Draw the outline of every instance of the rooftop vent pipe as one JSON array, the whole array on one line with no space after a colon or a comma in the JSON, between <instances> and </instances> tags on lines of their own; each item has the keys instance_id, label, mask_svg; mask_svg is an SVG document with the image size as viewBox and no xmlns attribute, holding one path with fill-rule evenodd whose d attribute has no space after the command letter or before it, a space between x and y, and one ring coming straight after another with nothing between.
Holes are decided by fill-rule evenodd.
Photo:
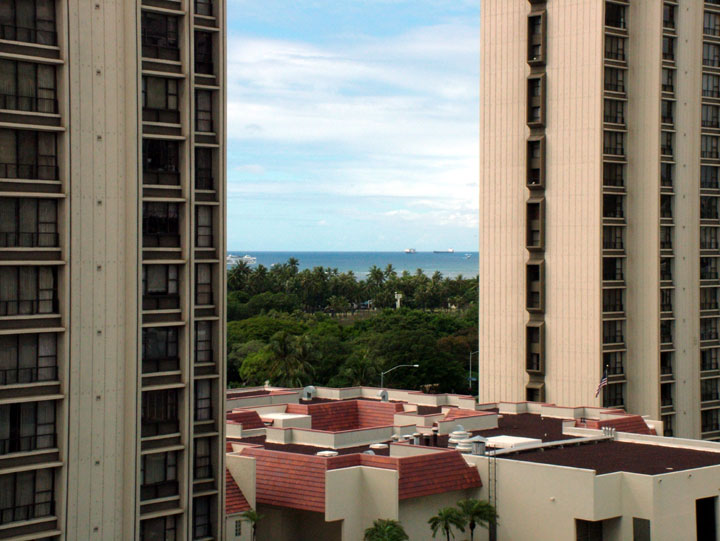
<instances>
[{"instance_id":1,"label":"rooftop vent pipe","mask_svg":"<svg viewBox=\"0 0 720 541\"><path fill-rule=\"evenodd\" d=\"M338 456L338 451L326 450L325 451L321 451L316 453L317 456L326 457L333 457Z\"/></svg>"},{"instance_id":2,"label":"rooftop vent pipe","mask_svg":"<svg viewBox=\"0 0 720 541\"><path fill-rule=\"evenodd\" d=\"M460 441L464 440L470 437L470 435L467 431L463 430L458 430L451 432L448 442L448 448L456 448ZM462 428L461 425L458 425L459 428Z\"/></svg>"},{"instance_id":3,"label":"rooftop vent pipe","mask_svg":"<svg viewBox=\"0 0 720 541\"><path fill-rule=\"evenodd\" d=\"M388 445L384 443L374 443L374 444L369 445L370 449L376 450L379 450L388 449Z\"/></svg>"},{"instance_id":4,"label":"rooftop vent pipe","mask_svg":"<svg viewBox=\"0 0 720 541\"><path fill-rule=\"evenodd\" d=\"M388 402L388 392L384 389L379 391L377 396L380 397L381 401L384 402Z\"/></svg>"},{"instance_id":5,"label":"rooftop vent pipe","mask_svg":"<svg viewBox=\"0 0 720 541\"><path fill-rule=\"evenodd\" d=\"M421 442L420 437L421 439L421 434L418 432L417 432L412 435L413 437L413 444L416 445L420 445Z\"/></svg>"},{"instance_id":6,"label":"rooftop vent pipe","mask_svg":"<svg viewBox=\"0 0 720 541\"><path fill-rule=\"evenodd\" d=\"M471 444L472 448L472 454L475 455L484 456L486 452L487 439L478 435L473 437L468 440Z\"/></svg>"},{"instance_id":7,"label":"rooftop vent pipe","mask_svg":"<svg viewBox=\"0 0 720 541\"><path fill-rule=\"evenodd\" d=\"M307 386L303 389L302 396L303 400L312 400L316 393L316 388L313 386Z\"/></svg>"}]
</instances>

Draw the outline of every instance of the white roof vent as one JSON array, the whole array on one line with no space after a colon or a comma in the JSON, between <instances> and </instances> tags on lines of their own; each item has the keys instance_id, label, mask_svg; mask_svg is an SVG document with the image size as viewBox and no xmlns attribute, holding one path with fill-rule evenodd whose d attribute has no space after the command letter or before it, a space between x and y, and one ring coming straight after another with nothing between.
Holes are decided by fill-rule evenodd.
<instances>
[{"instance_id":1,"label":"white roof vent","mask_svg":"<svg viewBox=\"0 0 720 541\"><path fill-rule=\"evenodd\" d=\"M369 445L370 449L376 450L380 450L387 449L388 447L388 445L384 443L374 443L374 444Z\"/></svg>"},{"instance_id":2,"label":"white roof vent","mask_svg":"<svg viewBox=\"0 0 720 541\"><path fill-rule=\"evenodd\" d=\"M377 396L382 400L380 401L387 402L388 400L388 394L387 390L383 390L385 389L379 391Z\"/></svg>"},{"instance_id":3,"label":"white roof vent","mask_svg":"<svg viewBox=\"0 0 720 541\"><path fill-rule=\"evenodd\" d=\"M307 386L303 389L302 396L303 400L312 400L316 393L316 388L313 386Z\"/></svg>"},{"instance_id":4,"label":"white roof vent","mask_svg":"<svg viewBox=\"0 0 720 541\"><path fill-rule=\"evenodd\" d=\"M325 450L326 451L321 451L316 453L317 456L326 457L333 457L338 456L338 452L337 451Z\"/></svg>"}]
</instances>

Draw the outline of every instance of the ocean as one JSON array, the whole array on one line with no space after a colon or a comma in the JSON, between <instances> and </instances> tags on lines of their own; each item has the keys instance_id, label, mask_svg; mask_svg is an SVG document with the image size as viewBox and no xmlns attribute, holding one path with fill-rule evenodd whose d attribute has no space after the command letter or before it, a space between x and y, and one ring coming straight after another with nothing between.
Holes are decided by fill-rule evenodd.
<instances>
[{"instance_id":1,"label":"ocean","mask_svg":"<svg viewBox=\"0 0 720 541\"><path fill-rule=\"evenodd\" d=\"M241 256L246 254L257 258L257 263L269 267L275 264L283 263L292 257L298 259L300 269L313 268L317 266L335 268L342 272L352 271L360 278L367 276L369 269L374 265L383 269L390 263L399 274L406 270L414 274L419 267L426 275L431 275L438 270L443 276L452 278L461 275L465 277L474 277L478 275L478 252L433 253L429 252L418 252L414 254L406 254L402 252L247 252L231 251L230 254Z\"/></svg>"}]
</instances>

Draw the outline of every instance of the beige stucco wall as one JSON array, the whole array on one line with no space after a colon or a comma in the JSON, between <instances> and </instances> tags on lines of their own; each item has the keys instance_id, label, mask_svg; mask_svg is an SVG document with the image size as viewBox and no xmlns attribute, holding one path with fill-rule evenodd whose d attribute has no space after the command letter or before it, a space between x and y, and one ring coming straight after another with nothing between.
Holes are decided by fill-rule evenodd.
<instances>
[{"instance_id":1,"label":"beige stucco wall","mask_svg":"<svg viewBox=\"0 0 720 541\"><path fill-rule=\"evenodd\" d=\"M252 525L246 521L243 521L240 513L235 515L225 515L225 541L252 541ZM236 529L236 524L239 520L241 523L241 535L235 535Z\"/></svg>"}]
</instances>

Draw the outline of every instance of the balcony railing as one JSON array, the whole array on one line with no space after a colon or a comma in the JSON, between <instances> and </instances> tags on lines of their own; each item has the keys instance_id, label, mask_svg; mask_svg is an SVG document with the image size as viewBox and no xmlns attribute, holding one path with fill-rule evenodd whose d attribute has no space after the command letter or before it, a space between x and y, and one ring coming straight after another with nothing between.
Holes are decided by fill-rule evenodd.
<instances>
[{"instance_id":1,"label":"balcony railing","mask_svg":"<svg viewBox=\"0 0 720 541\"><path fill-rule=\"evenodd\" d=\"M52 314L58 313L58 304L56 296L52 299L44 300L37 299L17 300L0 300L0 316L16 316L29 315Z\"/></svg>"},{"instance_id":2,"label":"balcony railing","mask_svg":"<svg viewBox=\"0 0 720 541\"><path fill-rule=\"evenodd\" d=\"M670 364L661 364L661 375L672 375L673 373L672 365Z\"/></svg>"},{"instance_id":3,"label":"balcony railing","mask_svg":"<svg viewBox=\"0 0 720 541\"><path fill-rule=\"evenodd\" d=\"M622 208L605 208L603 214L604 217L609 218L622 218L624 217L624 213Z\"/></svg>"},{"instance_id":4,"label":"balcony railing","mask_svg":"<svg viewBox=\"0 0 720 541\"><path fill-rule=\"evenodd\" d=\"M164 168L151 169L149 168L143 169L143 184L153 185L180 186L180 174L176 167L172 166Z\"/></svg>"},{"instance_id":5,"label":"balcony railing","mask_svg":"<svg viewBox=\"0 0 720 541\"><path fill-rule=\"evenodd\" d=\"M57 100L53 98L46 98L34 96L25 96L10 94L0 93L0 109L34 112L53 114L57 113Z\"/></svg>"},{"instance_id":6,"label":"balcony railing","mask_svg":"<svg viewBox=\"0 0 720 541\"><path fill-rule=\"evenodd\" d=\"M614 155L621 156L625 155L625 150L623 145L604 145L604 153L608 155Z\"/></svg>"},{"instance_id":7,"label":"balcony railing","mask_svg":"<svg viewBox=\"0 0 720 541\"><path fill-rule=\"evenodd\" d=\"M673 311L673 307L672 303L661 303L661 311L666 312L671 312Z\"/></svg>"},{"instance_id":8,"label":"balcony railing","mask_svg":"<svg viewBox=\"0 0 720 541\"><path fill-rule=\"evenodd\" d=\"M179 357L165 357L156 359L148 358L142 358L142 370L143 374L173 371L179 370Z\"/></svg>"},{"instance_id":9,"label":"balcony railing","mask_svg":"<svg viewBox=\"0 0 720 541\"><path fill-rule=\"evenodd\" d=\"M0 162L0 178L19 179L57 180L59 177L59 168L55 165L22 164L14 163L6 163Z\"/></svg>"},{"instance_id":10,"label":"balcony railing","mask_svg":"<svg viewBox=\"0 0 720 541\"><path fill-rule=\"evenodd\" d=\"M624 335L621 333L615 333L613 334L607 334L603 336L603 344L616 344L624 342Z\"/></svg>"},{"instance_id":11,"label":"balcony railing","mask_svg":"<svg viewBox=\"0 0 720 541\"><path fill-rule=\"evenodd\" d=\"M53 31L19 26L3 22L0 26L0 39L5 40L33 43L45 45L57 45L57 33ZM54 26L55 21L46 21Z\"/></svg>"},{"instance_id":12,"label":"balcony railing","mask_svg":"<svg viewBox=\"0 0 720 541\"><path fill-rule=\"evenodd\" d=\"M165 310L176 309L180 307L180 298L179 294L154 294L144 293L142 302L143 310Z\"/></svg>"},{"instance_id":13,"label":"balcony railing","mask_svg":"<svg viewBox=\"0 0 720 541\"><path fill-rule=\"evenodd\" d=\"M624 280L624 276L623 272L606 272L608 273L603 273L603 281L620 281Z\"/></svg>"},{"instance_id":14,"label":"balcony railing","mask_svg":"<svg viewBox=\"0 0 720 541\"><path fill-rule=\"evenodd\" d=\"M623 114L619 114L605 113L604 116L604 123L624 124L625 122L625 118Z\"/></svg>"},{"instance_id":15,"label":"balcony railing","mask_svg":"<svg viewBox=\"0 0 720 541\"><path fill-rule=\"evenodd\" d=\"M42 367L18 368L0 370L0 385L9 385L22 384L46 381L57 381L57 366L44 366Z\"/></svg>"},{"instance_id":16,"label":"balcony railing","mask_svg":"<svg viewBox=\"0 0 720 541\"><path fill-rule=\"evenodd\" d=\"M621 302L604 302L603 305L603 312L624 312L624 304Z\"/></svg>"},{"instance_id":17,"label":"balcony railing","mask_svg":"<svg viewBox=\"0 0 720 541\"><path fill-rule=\"evenodd\" d=\"M195 363L209 363L214 361L214 353L212 349L196 349L195 354Z\"/></svg>"},{"instance_id":18,"label":"balcony railing","mask_svg":"<svg viewBox=\"0 0 720 541\"><path fill-rule=\"evenodd\" d=\"M674 150L673 146L669 145L662 145L661 148L661 154L667 156L672 156L674 151Z\"/></svg>"},{"instance_id":19,"label":"balcony railing","mask_svg":"<svg viewBox=\"0 0 720 541\"><path fill-rule=\"evenodd\" d=\"M700 305L700 309L703 311L712 310L718 310L718 309L720 305L719 305L717 300L712 300L710 301L701 301Z\"/></svg>"},{"instance_id":20,"label":"balcony railing","mask_svg":"<svg viewBox=\"0 0 720 541\"><path fill-rule=\"evenodd\" d=\"M607 250L620 250L624 249L624 244L622 239L604 239L603 244L603 248Z\"/></svg>"},{"instance_id":21,"label":"balcony railing","mask_svg":"<svg viewBox=\"0 0 720 541\"><path fill-rule=\"evenodd\" d=\"M45 435L35 435L20 437L5 439L0 439L0 455L21 452L28 452L38 450L54 448L56 445L56 434L47 434Z\"/></svg>"},{"instance_id":22,"label":"balcony railing","mask_svg":"<svg viewBox=\"0 0 720 541\"><path fill-rule=\"evenodd\" d=\"M213 5L212 0L195 0L195 13L199 15L209 16L213 16Z\"/></svg>"},{"instance_id":23,"label":"balcony railing","mask_svg":"<svg viewBox=\"0 0 720 541\"><path fill-rule=\"evenodd\" d=\"M606 80L604 86L606 91L619 92L625 92L625 86L624 82L613 82Z\"/></svg>"},{"instance_id":24,"label":"balcony railing","mask_svg":"<svg viewBox=\"0 0 720 541\"><path fill-rule=\"evenodd\" d=\"M718 278L718 271L716 270L711 270L703 271L701 270L700 276L701 280L717 280Z\"/></svg>"},{"instance_id":25,"label":"balcony railing","mask_svg":"<svg viewBox=\"0 0 720 541\"><path fill-rule=\"evenodd\" d=\"M714 371L720 369L720 362L717 360L709 360L711 361L703 362L701 364L701 371Z\"/></svg>"},{"instance_id":26,"label":"balcony railing","mask_svg":"<svg viewBox=\"0 0 720 541\"><path fill-rule=\"evenodd\" d=\"M714 67L720 67L720 57L704 57L703 60L703 66Z\"/></svg>"},{"instance_id":27,"label":"balcony railing","mask_svg":"<svg viewBox=\"0 0 720 541\"><path fill-rule=\"evenodd\" d=\"M150 437L171 434L179 433L179 420L152 421L143 419L141 425L141 437Z\"/></svg>"},{"instance_id":28,"label":"balcony railing","mask_svg":"<svg viewBox=\"0 0 720 541\"><path fill-rule=\"evenodd\" d=\"M52 516L55 514L55 501L28 504L26 505L21 505L4 508L0 508L0 524L7 524L13 522L28 521L37 518Z\"/></svg>"},{"instance_id":29,"label":"balcony railing","mask_svg":"<svg viewBox=\"0 0 720 541\"><path fill-rule=\"evenodd\" d=\"M151 108L143 107L142 114L142 120L146 122L151 122L173 124L180 124L180 115L179 110Z\"/></svg>"},{"instance_id":30,"label":"balcony railing","mask_svg":"<svg viewBox=\"0 0 720 541\"><path fill-rule=\"evenodd\" d=\"M179 486L177 481L165 481L156 483L141 485L141 500L151 500L178 495L179 493Z\"/></svg>"},{"instance_id":31,"label":"balcony railing","mask_svg":"<svg viewBox=\"0 0 720 541\"><path fill-rule=\"evenodd\" d=\"M669 240L661 240L660 244L660 248L663 250L669 250L673 249L673 245L672 240L667 239Z\"/></svg>"},{"instance_id":32,"label":"balcony railing","mask_svg":"<svg viewBox=\"0 0 720 541\"><path fill-rule=\"evenodd\" d=\"M614 60L625 61L626 57L626 56L624 51L620 51L606 50L605 54L605 58L607 59Z\"/></svg>"},{"instance_id":33,"label":"balcony railing","mask_svg":"<svg viewBox=\"0 0 720 541\"><path fill-rule=\"evenodd\" d=\"M165 248L180 247L180 235L176 233L149 233L143 232L143 248Z\"/></svg>"},{"instance_id":34,"label":"balcony railing","mask_svg":"<svg viewBox=\"0 0 720 541\"><path fill-rule=\"evenodd\" d=\"M14 248L18 247L22 248L43 247L55 247L59 246L59 234L48 232L47 233L33 232L0 232L0 248Z\"/></svg>"}]
</instances>

